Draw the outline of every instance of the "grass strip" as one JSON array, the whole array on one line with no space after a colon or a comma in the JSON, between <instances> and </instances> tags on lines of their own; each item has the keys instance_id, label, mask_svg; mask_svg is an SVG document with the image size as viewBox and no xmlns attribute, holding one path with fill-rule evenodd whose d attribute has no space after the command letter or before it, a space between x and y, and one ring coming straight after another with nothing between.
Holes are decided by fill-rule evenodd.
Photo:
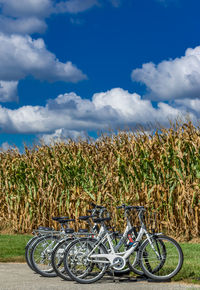
<instances>
[{"instance_id":1,"label":"grass strip","mask_svg":"<svg viewBox=\"0 0 200 290\"><path fill-rule=\"evenodd\" d=\"M28 241L32 236L30 235L17 235L19 234L13 235L1 234L0 237L0 262L25 262L25 257L24 255L25 251L25 247Z\"/></svg>"},{"instance_id":2,"label":"grass strip","mask_svg":"<svg viewBox=\"0 0 200 290\"><path fill-rule=\"evenodd\" d=\"M190 283L200 284L200 261L199 257L200 249L200 244L186 243L180 243L181 246L184 254L184 261L183 266L181 270L173 279L175 281L182 281Z\"/></svg>"}]
</instances>

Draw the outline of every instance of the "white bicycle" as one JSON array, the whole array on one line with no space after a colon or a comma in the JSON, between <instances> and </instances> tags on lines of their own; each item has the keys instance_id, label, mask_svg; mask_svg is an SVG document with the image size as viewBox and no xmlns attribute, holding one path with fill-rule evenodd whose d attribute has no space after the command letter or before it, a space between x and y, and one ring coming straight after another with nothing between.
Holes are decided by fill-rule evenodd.
<instances>
[{"instance_id":1,"label":"white bicycle","mask_svg":"<svg viewBox=\"0 0 200 290\"><path fill-rule=\"evenodd\" d=\"M181 269L183 262L183 253L181 248L177 242L170 237L160 234L150 234L147 230L143 220L143 214L146 208L139 206L129 207L129 209L137 210L139 218L141 224L140 229L131 247L129 247L123 251L117 251L111 237L112 233L107 230L105 225L104 234L100 239L88 238L84 238L74 241L66 248L64 256L64 266L67 273L72 279L80 283L92 283L102 278L107 270L121 270L125 268L129 259L133 253L137 251L135 263L139 263L144 274L152 279L159 281L164 281L169 279L176 275ZM96 223L103 223L110 220L110 218L100 218L95 220ZM143 241L144 235L147 238ZM134 268L134 263L132 265Z\"/></svg>"}]
</instances>

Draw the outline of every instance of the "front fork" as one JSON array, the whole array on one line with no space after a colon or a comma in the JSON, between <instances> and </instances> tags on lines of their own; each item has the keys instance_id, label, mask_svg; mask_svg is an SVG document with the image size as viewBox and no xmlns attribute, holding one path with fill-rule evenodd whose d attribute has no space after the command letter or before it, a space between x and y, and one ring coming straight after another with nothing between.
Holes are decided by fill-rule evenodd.
<instances>
[{"instance_id":1,"label":"front fork","mask_svg":"<svg viewBox=\"0 0 200 290\"><path fill-rule=\"evenodd\" d=\"M155 234L151 235L150 236L148 232L146 232L146 236L149 242L151 247L155 253L158 259L162 259L159 246L157 240L157 235ZM156 244L156 248L155 247L153 243L154 240ZM157 251L156 249L157 248Z\"/></svg>"}]
</instances>

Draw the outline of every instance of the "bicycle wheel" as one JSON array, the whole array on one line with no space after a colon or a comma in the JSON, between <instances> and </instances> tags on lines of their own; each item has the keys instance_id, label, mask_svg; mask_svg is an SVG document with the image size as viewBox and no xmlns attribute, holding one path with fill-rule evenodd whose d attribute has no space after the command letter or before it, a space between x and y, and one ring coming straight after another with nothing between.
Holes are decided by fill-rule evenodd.
<instances>
[{"instance_id":1,"label":"bicycle wheel","mask_svg":"<svg viewBox=\"0 0 200 290\"><path fill-rule=\"evenodd\" d=\"M62 240L61 241L57 243L57 244L54 248L51 255L51 264L56 274L60 277L65 280L71 280L71 279L68 274L67 274L65 270L63 261L64 257L64 253L67 247L74 239L73 238L70 238Z\"/></svg>"},{"instance_id":2,"label":"bicycle wheel","mask_svg":"<svg viewBox=\"0 0 200 290\"><path fill-rule=\"evenodd\" d=\"M26 245L25 250L25 258L28 266L33 270L34 270L31 262L30 255L32 247L35 241L40 237L37 236L35 236L31 238Z\"/></svg>"},{"instance_id":3,"label":"bicycle wheel","mask_svg":"<svg viewBox=\"0 0 200 290\"><path fill-rule=\"evenodd\" d=\"M128 260L128 264L130 269L136 274L142 276L144 276L145 275L141 267L139 251L140 251L141 243L140 243L137 248L130 256ZM155 242L160 244L159 247L160 251L164 257L166 254L166 249L164 243L163 244L162 240L157 240L157 235L155 235L150 238L153 239L155 238L156 240ZM152 273L155 273L161 269L164 264L165 260L166 259L162 259L158 265L157 264L153 270L152 268ZM148 264L148 254L145 252L144 254L146 263Z\"/></svg>"},{"instance_id":4,"label":"bicycle wheel","mask_svg":"<svg viewBox=\"0 0 200 290\"><path fill-rule=\"evenodd\" d=\"M151 244L148 239L143 243L140 249L140 261L142 269L147 276L155 280L160 281L164 281L170 279L176 275L180 270L182 266L183 262L183 253L181 248L177 242L173 239L164 235L155 236L151 239Z\"/></svg>"},{"instance_id":5,"label":"bicycle wheel","mask_svg":"<svg viewBox=\"0 0 200 290\"><path fill-rule=\"evenodd\" d=\"M31 250L30 257L33 268L34 271L39 274L45 277L56 277L57 275L54 271L52 266L51 263L51 254L53 250L53 249L59 240L59 236L48 235L50 236L44 236L40 238L34 243L32 248Z\"/></svg>"},{"instance_id":6,"label":"bicycle wheel","mask_svg":"<svg viewBox=\"0 0 200 290\"><path fill-rule=\"evenodd\" d=\"M127 263L132 272L133 272L138 275L143 276L144 274L144 273L141 267L140 262L139 254L139 250L137 250L133 252L129 257Z\"/></svg>"},{"instance_id":7,"label":"bicycle wheel","mask_svg":"<svg viewBox=\"0 0 200 290\"><path fill-rule=\"evenodd\" d=\"M83 284L92 283L97 281L102 278L106 271L108 267L108 265L103 258L98 258L98 262L89 258L88 259L88 255L98 242L96 239L86 238L82 238L76 240L69 245L66 250L64 256L64 263L65 269L68 274L71 278L71 279ZM94 250L93 254L107 254L107 249L101 244Z\"/></svg>"}]
</instances>

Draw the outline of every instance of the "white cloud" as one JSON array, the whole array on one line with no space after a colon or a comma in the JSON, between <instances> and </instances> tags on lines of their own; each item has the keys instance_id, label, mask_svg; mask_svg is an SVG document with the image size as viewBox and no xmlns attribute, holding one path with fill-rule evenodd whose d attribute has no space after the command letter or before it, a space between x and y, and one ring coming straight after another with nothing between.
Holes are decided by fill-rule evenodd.
<instances>
[{"instance_id":1,"label":"white cloud","mask_svg":"<svg viewBox=\"0 0 200 290\"><path fill-rule=\"evenodd\" d=\"M31 34L36 32L43 33L47 26L44 19L52 13L52 0L0 0L1 15L0 16L0 31L9 34L17 33L22 34Z\"/></svg>"},{"instance_id":2,"label":"white cloud","mask_svg":"<svg viewBox=\"0 0 200 290\"><path fill-rule=\"evenodd\" d=\"M15 17L33 17L31 16L38 17L44 17L50 14L50 13L52 9L52 5L53 1L51 0L0 0L0 6L2 7L2 11L4 15Z\"/></svg>"},{"instance_id":3,"label":"white cloud","mask_svg":"<svg viewBox=\"0 0 200 290\"><path fill-rule=\"evenodd\" d=\"M0 31L7 34L31 34L35 32L37 32L41 33L45 31L47 27L46 23L42 20L35 17L23 18L21 18L15 19L3 16L0 16Z\"/></svg>"},{"instance_id":4,"label":"white cloud","mask_svg":"<svg viewBox=\"0 0 200 290\"><path fill-rule=\"evenodd\" d=\"M182 108L186 108L189 111L193 111L199 114L200 116L200 99L186 99L188 98L180 100L175 100L175 104Z\"/></svg>"},{"instance_id":5,"label":"white cloud","mask_svg":"<svg viewBox=\"0 0 200 290\"><path fill-rule=\"evenodd\" d=\"M47 50L42 39L33 39L27 35L38 32L41 33L45 31L47 27L45 19L54 13L63 13L76 14L87 10L95 6L101 6L99 0L70 0L66 1L44 0L0 0L0 84L0 102L9 101L15 101L17 97L17 82L22 79L28 76L32 76L37 79L51 81L49 82L58 81L73 82L75 83L88 77L79 69L69 61L65 63L59 61L54 54ZM105 0L111 2L114 6L118 6L120 0ZM77 19L73 20L70 21L78 24L81 22Z\"/></svg>"},{"instance_id":6,"label":"white cloud","mask_svg":"<svg viewBox=\"0 0 200 290\"><path fill-rule=\"evenodd\" d=\"M136 123L137 123L139 119L141 121L143 117L144 111L146 114L146 118L153 113L153 108L150 101L146 100L142 100L140 96L139 95L135 93L131 94L127 91L124 90L120 88L118 88L102 93L98 93L93 96L93 102L96 108L98 109L102 109L106 107L106 106L110 107L118 112L121 116L125 117L127 122Z\"/></svg>"},{"instance_id":7,"label":"white cloud","mask_svg":"<svg viewBox=\"0 0 200 290\"><path fill-rule=\"evenodd\" d=\"M82 13L94 7L101 7L104 2L108 1L115 7L119 7L121 3L121 0L70 0L65 1L47 0L0 0L1 17L0 22L0 31L10 34L17 33L22 34L43 33L47 26L45 22L46 18L53 14L66 13L71 14L75 14ZM77 24L78 20L70 22Z\"/></svg>"},{"instance_id":8,"label":"white cloud","mask_svg":"<svg viewBox=\"0 0 200 290\"><path fill-rule=\"evenodd\" d=\"M10 102L17 101L18 99L18 93L17 89L18 83L17 81L0 81L0 102Z\"/></svg>"},{"instance_id":9,"label":"white cloud","mask_svg":"<svg viewBox=\"0 0 200 290\"><path fill-rule=\"evenodd\" d=\"M0 127L3 132L46 134L54 134L58 135L69 130L81 132L82 131L107 129L111 128L116 129L135 126L139 124L144 126L150 123L158 122L164 125L169 125L168 119L173 121L178 117L186 115L187 111L184 107L180 108L171 106L162 102L158 103L158 109L154 108L149 100L142 100L140 96L134 93L132 94L120 88L116 88L106 92L94 94L92 100L82 98L74 93L67 93L47 102L46 106L24 106L15 110L0 107ZM199 113L191 112L191 119L195 120ZM62 128L62 131L55 131L61 128ZM46 137L48 140L49 136Z\"/></svg>"},{"instance_id":10,"label":"white cloud","mask_svg":"<svg viewBox=\"0 0 200 290\"><path fill-rule=\"evenodd\" d=\"M47 26L44 20L52 14L67 13L72 14L76 14L87 10L95 6L100 6L98 0L72 0L56 2L55 0L0 0L1 15L0 16L0 31L9 34L17 33L20 34L25 34L42 33L46 30Z\"/></svg>"},{"instance_id":11,"label":"white cloud","mask_svg":"<svg viewBox=\"0 0 200 290\"><path fill-rule=\"evenodd\" d=\"M71 14L83 12L95 6L99 6L99 1L97 0L75 0L61 1L57 2L54 0L0 0L0 5L2 6L2 10L3 14L8 16L15 17L36 17L43 18L48 16L53 13L71 13ZM118 1L116 0L111 0L114 1Z\"/></svg>"},{"instance_id":12,"label":"white cloud","mask_svg":"<svg viewBox=\"0 0 200 290\"><path fill-rule=\"evenodd\" d=\"M187 49L184 56L173 60L163 61L157 65L150 63L143 64L141 69L136 69L132 71L132 80L142 82L147 86L151 99L159 100L167 100L181 98L193 98L200 97L200 46L193 49L191 48Z\"/></svg>"},{"instance_id":13,"label":"white cloud","mask_svg":"<svg viewBox=\"0 0 200 290\"><path fill-rule=\"evenodd\" d=\"M10 150L17 149L12 146L7 142L3 142L0 147L0 152L5 152L9 150L10 148Z\"/></svg>"},{"instance_id":14,"label":"white cloud","mask_svg":"<svg viewBox=\"0 0 200 290\"><path fill-rule=\"evenodd\" d=\"M86 78L86 76L75 66L70 62L63 63L59 61L53 53L49 52L46 48L43 40L39 39L35 40L28 36L13 35L9 36L1 33L0 36L0 79L3 80L18 80L30 75L36 78L41 80L56 81L77 82Z\"/></svg>"},{"instance_id":15,"label":"white cloud","mask_svg":"<svg viewBox=\"0 0 200 290\"><path fill-rule=\"evenodd\" d=\"M70 139L77 141L80 137L82 140L84 139L88 136L84 131L66 130L65 128L62 128L55 130L55 132L51 134L48 134L38 135L38 137L42 143L47 144L47 145L56 143L61 142L65 142Z\"/></svg>"}]
</instances>

